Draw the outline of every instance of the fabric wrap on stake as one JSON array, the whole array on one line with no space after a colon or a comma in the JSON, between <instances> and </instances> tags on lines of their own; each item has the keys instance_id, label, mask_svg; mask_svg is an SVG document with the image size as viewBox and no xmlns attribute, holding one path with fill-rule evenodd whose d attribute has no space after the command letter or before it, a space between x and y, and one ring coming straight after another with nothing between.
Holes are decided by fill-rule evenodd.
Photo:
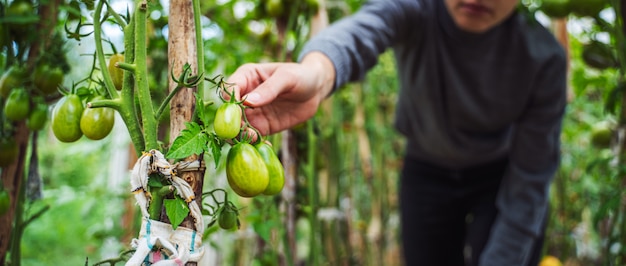
<instances>
[{"instance_id":1,"label":"fabric wrap on stake","mask_svg":"<svg viewBox=\"0 0 626 266\"><path fill-rule=\"evenodd\" d=\"M183 265L188 262L197 262L202 259L204 252L201 236L198 232L188 228L182 227L178 227L175 231L170 224L144 218L138 238L132 240L132 247L136 250L132 257L127 261L126 266L139 266L144 263L154 266L174 266ZM159 254L156 256L150 256L150 253Z\"/></svg>"},{"instance_id":2,"label":"fabric wrap on stake","mask_svg":"<svg viewBox=\"0 0 626 266\"><path fill-rule=\"evenodd\" d=\"M198 161L192 162L183 162L171 165L159 150L151 150L148 152L144 152L132 169L130 182L132 191L142 212L143 218L142 227L139 238L133 240L132 245L136 248L136 252L126 264L130 266L141 265L146 259L151 260L150 255L154 248L165 254L164 259L152 257L151 265L182 265L188 261L197 261L202 258L203 250L201 244L201 237L204 231L204 223L200 208L195 200L195 195L190 185L184 180L175 174L179 171L190 171L203 169L202 163ZM148 186L149 175L156 173L163 175L176 190L176 194L187 202L196 230L180 227L174 230L171 225L150 219L148 209L151 199Z\"/></svg>"}]
</instances>

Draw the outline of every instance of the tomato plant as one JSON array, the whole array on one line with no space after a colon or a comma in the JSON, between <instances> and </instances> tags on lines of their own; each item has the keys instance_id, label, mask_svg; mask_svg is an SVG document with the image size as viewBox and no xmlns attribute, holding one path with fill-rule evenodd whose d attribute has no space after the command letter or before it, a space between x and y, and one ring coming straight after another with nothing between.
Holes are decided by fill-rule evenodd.
<instances>
[{"instance_id":1,"label":"tomato plant","mask_svg":"<svg viewBox=\"0 0 626 266\"><path fill-rule=\"evenodd\" d=\"M239 134L241 128L242 116L242 110L238 103L232 102L226 102L219 107L215 115L214 124L214 129L216 134L221 138L227 139L231 139L235 137Z\"/></svg>"},{"instance_id":2,"label":"tomato plant","mask_svg":"<svg viewBox=\"0 0 626 266\"><path fill-rule=\"evenodd\" d=\"M102 139L108 135L111 131L114 125L115 112L113 109L106 107L100 107L98 108L85 108L81 117L80 122L80 129L87 138L94 140L98 140ZM93 100L95 101L104 99L101 97L97 97Z\"/></svg>"},{"instance_id":3,"label":"tomato plant","mask_svg":"<svg viewBox=\"0 0 626 266\"><path fill-rule=\"evenodd\" d=\"M269 180L268 187L264 190L263 194L268 195L273 195L277 194L281 192L285 182L284 174L284 170L283 166L278 158L275 153L271 145L266 141L261 141L254 146L258 151L262 158L268 170Z\"/></svg>"},{"instance_id":4,"label":"tomato plant","mask_svg":"<svg viewBox=\"0 0 626 266\"><path fill-rule=\"evenodd\" d=\"M259 152L250 143L244 142L239 142L231 147L228 153L226 161L226 171L228 183L237 194L243 197L253 197L258 195L265 191L269 183L269 177L268 170Z\"/></svg>"},{"instance_id":5,"label":"tomato plant","mask_svg":"<svg viewBox=\"0 0 626 266\"><path fill-rule=\"evenodd\" d=\"M30 103L29 96L26 90L22 88L14 88L10 93L5 103L4 110L6 118L12 121L21 121L27 118L30 112Z\"/></svg>"},{"instance_id":6,"label":"tomato plant","mask_svg":"<svg viewBox=\"0 0 626 266\"><path fill-rule=\"evenodd\" d=\"M83 134L80 128L80 122L84 107L79 96L75 94L68 94L58 101L53 110L51 124L53 133L57 139L63 142L73 142L79 139Z\"/></svg>"}]
</instances>

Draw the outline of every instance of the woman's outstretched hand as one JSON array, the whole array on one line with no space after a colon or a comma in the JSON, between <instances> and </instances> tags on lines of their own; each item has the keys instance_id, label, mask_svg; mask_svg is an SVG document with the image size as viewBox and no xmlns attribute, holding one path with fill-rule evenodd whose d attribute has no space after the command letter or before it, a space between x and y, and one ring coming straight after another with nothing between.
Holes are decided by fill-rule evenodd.
<instances>
[{"instance_id":1,"label":"woman's outstretched hand","mask_svg":"<svg viewBox=\"0 0 626 266\"><path fill-rule=\"evenodd\" d=\"M227 82L233 84L236 97L244 100L244 104L250 107L245 110L249 123L263 135L273 134L292 127L309 119L315 114L320 104L333 88L335 80L335 70L333 64L324 54L317 52L311 52L305 56L300 63L275 63L245 64L238 68L229 78Z\"/></svg>"}]
</instances>

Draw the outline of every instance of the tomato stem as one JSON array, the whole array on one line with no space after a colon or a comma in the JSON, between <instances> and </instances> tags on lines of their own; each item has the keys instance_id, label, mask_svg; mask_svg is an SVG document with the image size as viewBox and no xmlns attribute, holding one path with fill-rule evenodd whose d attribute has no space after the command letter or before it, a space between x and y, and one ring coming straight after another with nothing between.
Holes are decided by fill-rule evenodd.
<instances>
[{"instance_id":1,"label":"tomato stem","mask_svg":"<svg viewBox=\"0 0 626 266\"><path fill-rule=\"evenodd\" d=\"M99 100L88 102L87 105L88 108L98 108L107 107L112 108L116 110L119 110L121 107L121 101L118 100L118 99L115 99L111 100Z\"/></svg>"},{"instance_id":2,"label":"tomato stem","mask_svg":"<svg viewBox=\"0 0 626 266\"><path fill-rule=\"evenodd\" d=\"M112 15L115 20L122 28L122 29L126 27L127 25L125 20L116 12L111 7L108 2L109 1L101 1L104 2L107 6L107 10L108 14Z\"/></svg>"},{"instance_id":3,"label":"tomato stem","mask_svg":"<svg viewBox=\"0 0 626 266\"><path fill-rule=\"evenodd\" d=\"M115 66L119 68L124 70L129 71L132 73L134 73L136 69L136 66L133 64L122 62L117 62Z\"/></svg>"},{"instance_id":4,"label":"tomato stem","mask_svg":"<svg viewBox=\"0 0 626 266\"><path fill-rule=\"evenodd\" d=\"M131 75L126 71L124 71L123 86L121 93L121 98L116 90L106 64L104 57L104 52L102 47L101 28L100 18L104 1L99 1L94 12L94 32L96 43L96 56L100 64L100 68L103 72L105 87L112 99L119 99L119 107L116 108L127 128L135 149L137 156L145 149L145 142L135 108L133 87ZM134 42L134 24L131 20L131 25L126 25L124 38L125 52L125 61L129 62L134 59L134 48L132 45Z\"/></svg>"},{"instance_id":5,"label":"tomato stem","mask_svg":"<svg viewBox=\"0 0 626 266\"><path fill-rule=\"evenodd\" d=\"M165 197L173 191L173 186L169 185L170 186L156 187L150 187L150 191L152 196L152 199L148 208L148 212L151 219L155 220L159 220L160 218L162 208Z\"/></svg>"},{"instance_id":6,"label":"tomato stem","mask_svg":"<svg viewBox=\"0 0 626 266\"><path fill-rule=\"evenodd\" d=\"M99 1L95 10L93 22L94 26L94 35L96 47L96 55L100 66L100 70L104 79L105 87L112 98L118 98L119 94L115 88L111 75L107 68L104 51L102 45L102 31L100 19L101 14L103 5L105 1Z\"/></svg>"},{"instance_id":7,"label":"tomato stem","mask_svg":"<svg viewBox=\"0 0 626 266\"><path fill-rule=\"evenodd\" d=\"M202 73L205 71L204 60L204 47L202 35L202 26L200 18L201 11L200 6L200 0L192 0L194 21L195 26L196 44L197 68L197 73ZM205 98L204 83L200 81L196 86L196 90L199 94L201 99L205 101L210 99Z\"/></svg>"},{"instance_id":8,"label":"tomato stem","mask_svg":"<svg viewBox=\"0 0 626 266\"><path fill-rule=\"evenodd\" d=\"M134 50L135 54L134 62L136 67L134 76L135 80L135 85L138 95L141 118L142 118L144 134L145 144L144 150L159 149L159 145L157 139L157 121L154 116L154 109L151 98L148 80L147 57L146 31L147 9L147 2L144 0L137 0L134 20L135 24L134 32L135 42Z\"/></svg>"},{"instance_id":9,"label":"tomato stem","mask_svg":"<svg viewBox=\"0 0 626 266\"><path fill-rule=\"evenodd\" d=\"M170 102L173 97L175 96L178 91L184 87L179 85L175 87L175 89L170 92L161 104L155 114L155 119L159 120L165 109Z\"/></svg>"}]
</instances>

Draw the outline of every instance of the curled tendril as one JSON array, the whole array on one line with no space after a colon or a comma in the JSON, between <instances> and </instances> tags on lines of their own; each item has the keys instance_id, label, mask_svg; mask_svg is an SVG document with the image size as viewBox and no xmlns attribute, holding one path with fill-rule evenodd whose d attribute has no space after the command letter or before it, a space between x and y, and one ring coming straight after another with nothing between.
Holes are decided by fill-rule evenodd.
<instances>
[{"instance_id":1,"label":"curled tendril","mask_svg":"<svg viewBox=\"0 0 626 266\"><path fill-rule=\"evenodd\" d=\"M200 73L199 75L192 75L191 72L191 67L188 63L183 66L183 70L179 77L175 77L174 75L173 68L170 73L171 77L174 82L178 84L177 86L180 87L196 87L203 79L203 77L204 73Z\"/></svg>"},{"instance_id":2,"label":"curled tendril","mask_svg":"<svg viewBox=\"0 0 626 266\"><path fill-rule=\"evenodd\" d=\"M79 20L75 30L73 31L68 28L68 21L65 22L64 27L65 31L67 35L67 38L74 39L77 41L81 41L81 38L86 37L92 34L95 31L92 31L88 33L81 33L80 31L82 27L87 26L93 26L93 24L89 23L82 24L82 20Z\"/></svg>"}]
</instances>

